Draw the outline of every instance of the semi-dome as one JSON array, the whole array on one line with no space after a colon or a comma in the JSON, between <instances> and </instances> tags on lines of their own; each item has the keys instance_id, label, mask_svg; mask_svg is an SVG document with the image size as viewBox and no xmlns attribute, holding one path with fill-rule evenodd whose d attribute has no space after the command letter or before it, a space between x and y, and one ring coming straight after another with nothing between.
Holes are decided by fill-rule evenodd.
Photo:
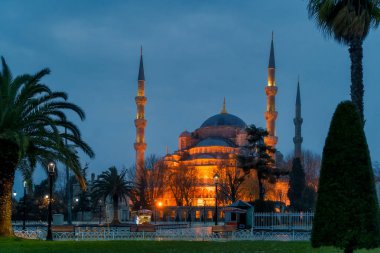
<instances>
[{"instance_id":1,"label":"semi-dome","mask_svg":"<svg viewBox=\"0 0 380 253\"><path fill-rule=\"evenodd\" d=\"M221 126L231 126L235 127L244 128L246 127L246 123L243 120L236 116L232 114L226 113L220 113L209 118L200 126L202 127Z\"/></svg>"},{"instance_id":2,"label":"semi-dome","mask_svg":"<svg viewBox=\"0 0 380 253\"><path fill-rule=\"evenodd\" d=\"M204 139L199 142L195 145L195 147L199 147L216 146L220 146L233 147L235 146L230 140L222 138L213 137L209 137L209 138Z\"/></svg>"}]
</instances>

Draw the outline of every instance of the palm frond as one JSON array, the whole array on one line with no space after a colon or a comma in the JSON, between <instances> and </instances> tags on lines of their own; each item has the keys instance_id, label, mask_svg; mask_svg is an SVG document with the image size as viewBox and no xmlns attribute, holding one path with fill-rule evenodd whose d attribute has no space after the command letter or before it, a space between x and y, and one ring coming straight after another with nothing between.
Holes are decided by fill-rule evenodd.
<instances>
[{"instance_id":1,"label":"palm frond","mask_svg":"<svg viewBox=\"0 0 380 253\"><path fill-rule=\"evenodd\" d=\"M18 147L19 153L19 168L25 177L29 177L35 167L39 164L45 168L48 163L52 161L63 164L72 170L83 188L85 188L85 180L81 173L81 168L80 159L76 151L68 146L64 145L64 139L68 140L75 145L75 149L81 150L90 157L94 157L94 153L90 146L81 138L80 132L77 126L67 119L67 112L74 112L81 120L85 120L85 112L77 105L67 101L68 97L66 93L62 92L54 92L46 85L41 83L41 79L50 73L50 69L46 68L32 75L26 74L18 76L13 79L11 72L3 57L1 57L2 67L0 74L0 138L14 143Z\"/></svg>"}]
</instances>

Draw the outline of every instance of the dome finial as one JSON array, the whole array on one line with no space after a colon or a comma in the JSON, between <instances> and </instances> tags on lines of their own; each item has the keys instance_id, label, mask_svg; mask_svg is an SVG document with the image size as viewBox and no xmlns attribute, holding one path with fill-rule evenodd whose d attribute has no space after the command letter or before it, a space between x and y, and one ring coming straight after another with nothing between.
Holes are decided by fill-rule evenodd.
<instances>
[{"instance_id":1,"label":"dome finial","mask_svg":"<svg viewBox=\"0 0 380 253\"><path fill-rule=\"evenodd\" d=\"M226 114L227 113L226 108L226 99L224 96L223 106L221 112L221 114Z\"/></svg>"}]
</instances>

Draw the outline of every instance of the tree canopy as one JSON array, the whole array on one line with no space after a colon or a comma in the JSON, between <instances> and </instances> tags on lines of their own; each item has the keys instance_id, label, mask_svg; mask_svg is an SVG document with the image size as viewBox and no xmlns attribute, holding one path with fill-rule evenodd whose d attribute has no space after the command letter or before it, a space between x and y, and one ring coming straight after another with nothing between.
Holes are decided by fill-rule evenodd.
<instances>
[{"instance_id":1,"label":"tree canopy","mask_svg":"<svg viewBox=\"0 0 380 253\"><path fill-rule=\"evenodd\" d=\"M119 217L119 201L124 200L127 204L127 196L129 196L132 190L132 182L126 180L126 175L127 171L124 169L119 173L116 167L112 167L108 168L108 170L103 172L99 175L98 179L94 182L92 195L94 199L94 202L101 200L105 201L108 197L112 200L113 206L113 217L112 224L120 224Z\"/></svg>"},{"instance_id":2,"label":"tree canopy","mask_svg":"<svg viewBox=\"0 0 380 253\"><path fill-rule=\"evenodd\" d=\"M334 246L345 249L347 253L360 248L373 248L378 246L380 237L379 229L378 210L378 203L375 188L374 179L368 147L362 123L353 102L346 101L339 104L333 116L323 151L322 163L316 207L311 240L313 247L328 246Z\"/></svg>"},{"instance_id":3,"label":"tree canopy","mask_svg":"<svg viewBox=\"0 0 380 253\"><path fill-rule=\"evenodd\" d=\"M276 180L276 173L275 166L275 161L273 158L275 154L276 150L270 146L269 146L264 143L264 139L268 134L268 132L262 128L259 128L252 124L248 127L245 130L247 134L247 144L243 148L241 152L238 156L238 166L244 170L245 170L248 174L250 170L256 170L258 179L259 189L259 196L260 200L264 200L265 193L264 184L263 186L264 180L268 180L270 183L274 183Z\"/></svg>"},{"instance_id":4,"label":"tree canopy","mask_svg":"<svg viewBox=\"0 0 380 253\"><path fill-rule=\"evenodd\" d=\"M63 92L54 92L40 80L51 72L48 68L44 69L33 75L25 74L14 77L4 59L1 58L2 69L0 73L0 186L0 236L12 236L11 213L11 198L13 182L16 169L20 169L30 176L38 164L47 170L47 164L52 161L64 164L74 172L82 187L85 188L85 181L81 174L81 166L79 157L76 150L65 145L66 140L90 157L94 157L94 152L87 143L82 140L81 134L77 126L69 120L66 114L68 112L78 116L82 121L86 118L83 110L75 104L68 102L68 95Z\"/></svg>"},{"instance_id":5,"label":"tree canopy","mask_svg":"<svg viewBox=\"0 0 380 253\"><path fill-rule=\"evenodd\" d=\"M321 29L324 34L333 38L340 43L343 43L349 46L349 50L351 62L351 99L359 112L362 122L364 122L363 96L364 96L363 74L362 63L363 53L362 44L369 32L370 28L377 28L380 22L380 0L309 0L308 7L309 17L315 20L316 25Z\"/></svg>"}]
</instances>

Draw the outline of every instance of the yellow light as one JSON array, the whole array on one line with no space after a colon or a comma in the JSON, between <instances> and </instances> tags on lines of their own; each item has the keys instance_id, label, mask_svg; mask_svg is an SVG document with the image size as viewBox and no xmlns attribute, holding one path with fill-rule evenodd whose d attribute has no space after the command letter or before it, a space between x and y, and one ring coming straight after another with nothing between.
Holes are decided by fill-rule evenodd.
<instances>
[{"instance_id":1,"label":"yellow light","mask_svg":"<svg viewBox=\"0 0 380 253\"><path fill-rule=\"evenodd\" d=\"M214 183L218 183L219 179L219 175L216 173L213 178L214 178Z\"/></svg>"},{"instance_id":2,"label":"yellow light","mask_svg":"<svg viewBox=\"0 0 380 253\"><path fill-rule=\"evenodd\" d=\"M161 207L162 206L162 202L158 202L158 206Z\"/></svg>"}]
</instances>

